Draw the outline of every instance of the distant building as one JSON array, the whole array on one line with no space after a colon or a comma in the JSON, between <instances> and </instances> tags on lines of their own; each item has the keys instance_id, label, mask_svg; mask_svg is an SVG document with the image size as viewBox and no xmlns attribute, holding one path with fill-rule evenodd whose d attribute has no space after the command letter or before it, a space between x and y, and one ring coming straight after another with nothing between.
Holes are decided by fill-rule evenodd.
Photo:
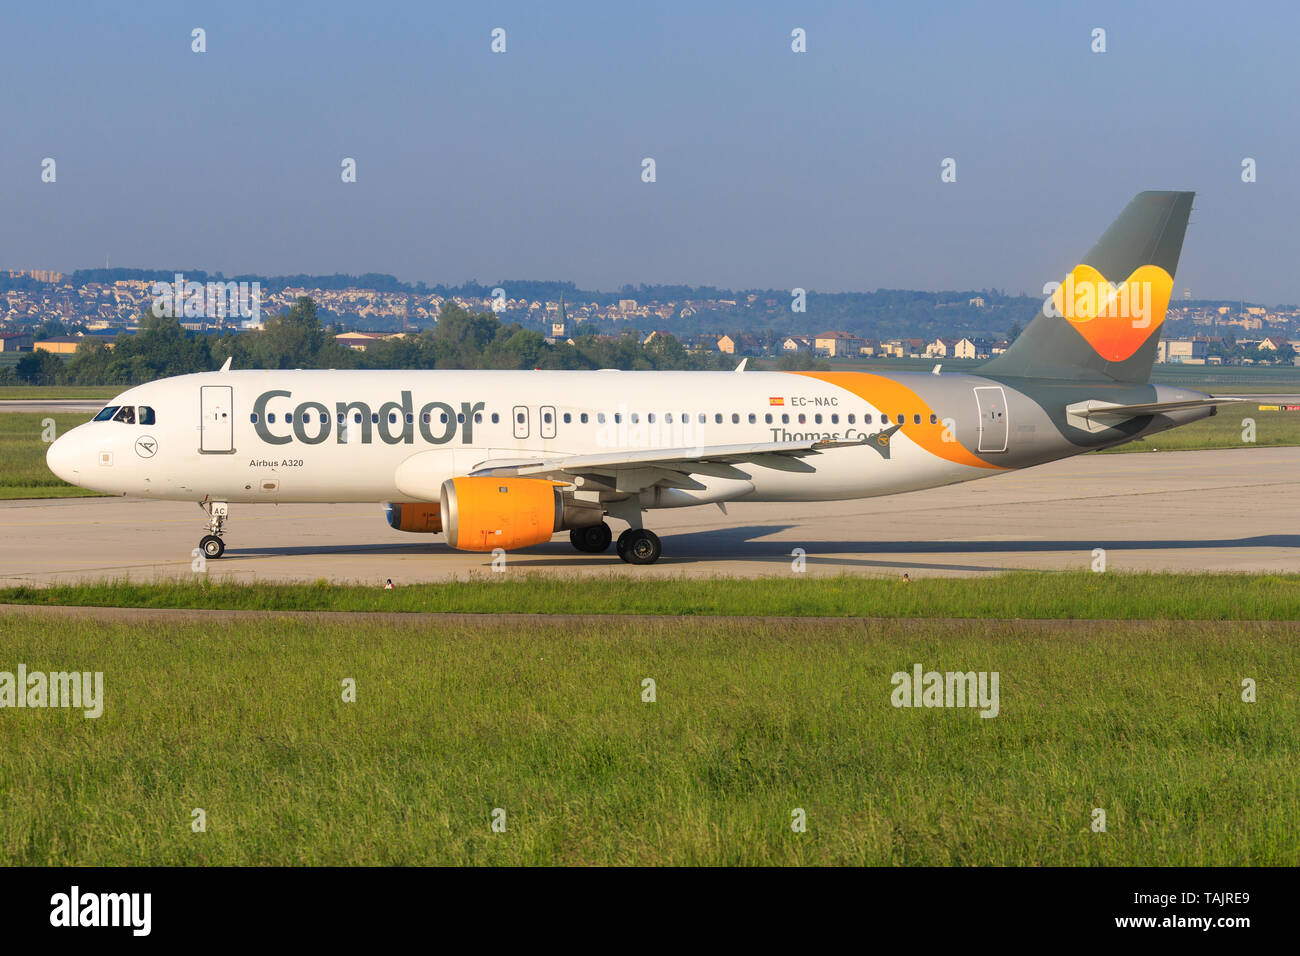
<instances>
[{"instance_id":1,"label":"distant building","mask_svg":"<svg viewBox=\"0 0 1300 956\"><path fill-rule=\"evenodd\" d=\"M0 352L15 352L27 350L31 350L33 343L32 335L25 333L0 333Z\"/></svg>"},{"instance_id":2,"label":"distant building","mask_svg":"<svg viewBox=\"0 0 1300 956\"><path fill-rule=\"evenodd\" d=\"M1208 354L1208 342L1202 339L1172 339L1161 341L1157 347L1157 362L1172 364L1206 365Z\"/></svg>"},{"instance_id":3,"label":"distant building","mask_svg":"<svg viewBox=\"0 0 1300 956\"><path fill-rule=\"evenodd\" d=\"M812 343L806 338L790 336L783 339L780 344L781 351L787 354L791 354L808 352L812 350Z\"/></svg>"},{"instance_id":4,"label":"distant building","mask_svg":"<svg viewBox=\"0 0 1300 956\"><path fill-rule=\"evenodd\" d=\"M382 340L386 337L383 333L358 331L340 333L335 336L335 341L339 344L358 351L365 351L369 345Z\"/></svg>"},{"instance_id":5,"label":"distant building","mask_svg":"<svg viewBox=\"0 0 1300 956\"><path fill-rule=\"evenodd\" d=\"M864 340L846 331L831 331L821 333L815 336L813 342L814 350L820 355L829 357L858 356Z\"/></svg>"},{"instance_id":6,"label":"distant building","mask_svg":"<svg viewBox=\"0 0 1300 956\"><path fill-rule=\"evenodd\" d=\"M113 336L105 336L87 335L75 336L55 337L37 341L33 344L33 350L46 351L56 354L74 354L82 342L97 342L110 349L114 347L115 342Z\"/></svg>"}]
</instances>

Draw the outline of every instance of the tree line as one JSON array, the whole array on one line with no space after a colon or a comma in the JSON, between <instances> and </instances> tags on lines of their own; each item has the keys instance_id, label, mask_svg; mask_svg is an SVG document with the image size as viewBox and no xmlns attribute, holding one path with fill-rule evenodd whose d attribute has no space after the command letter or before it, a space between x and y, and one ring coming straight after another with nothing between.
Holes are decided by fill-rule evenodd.
<instances>
[{"instance_id":1,"label":"tree line","mask_svg":"<svg viewBox=\"0 0 1300 956\"><path fill-rule=\"evenodd\" d=\"M261 330L212 335L187 331L174 316L142 313L137 334L118 334L111 349L97 339L87 340L66 360L41 349L24 355L15 366L0 369L0 384L67 385L133 385L168 376L215 370L229 358L235 368L512 369L731 369L736 362L731 356L692 354L673 336L657 336L644 346L635 329L616 336L581 335L572 342L549 342L539 332L502 321L494 312L474 312L449 301L443 304L437 325L407 337L377 340L361 352L337 343L334 330L322 324L313 299L303 296L285 313L267 318Z\"/></svg>"}]
</instances>

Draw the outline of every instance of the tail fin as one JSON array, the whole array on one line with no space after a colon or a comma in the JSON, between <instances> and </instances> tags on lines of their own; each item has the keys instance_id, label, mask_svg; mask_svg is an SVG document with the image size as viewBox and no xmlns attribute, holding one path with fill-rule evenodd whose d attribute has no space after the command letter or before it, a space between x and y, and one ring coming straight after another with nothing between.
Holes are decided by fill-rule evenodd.
<instances>
[{"instance_id":1,"label":"tail fin","mask_svg":"<svg viewBox=\"0 0 1300 956\"><path fill-rule=\"evenodd\" d=\"M1113 380L1128 383L1147 383L1155 357L1194 193L1170 191L1146 191L1137 195L1047 301L1039 314L1005 353L980 368L980 373L989 375L1077 380Z\"/></svg>"}]
</instances>

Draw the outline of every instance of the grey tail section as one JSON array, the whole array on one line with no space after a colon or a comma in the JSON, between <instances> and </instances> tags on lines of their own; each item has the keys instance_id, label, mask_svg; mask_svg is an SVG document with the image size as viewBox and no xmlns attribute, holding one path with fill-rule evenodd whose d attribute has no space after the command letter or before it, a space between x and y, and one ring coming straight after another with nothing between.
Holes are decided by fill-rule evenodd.
<instances>
[{"instance_id":1,"label":"grey tail section","mask_svg":"<svg viewBox=\"0 0 1300 956\"><path fill-rule=\"evenodd\" d=\"M998 377L1016 377L1082 381L1148 382L1156 355L1161 331L1158 327L1130 358L1113 362L1098 354L1068 319L1047 314L1046 305L1006 352L980 368L977 373ZM1156 265L1174 277L1192 205L1194 192L1170 191L1143 191L1131 201L1080 263L1093 267L1112 283L1121 283L1142 265Z\"/></svg>"}]
</instances>

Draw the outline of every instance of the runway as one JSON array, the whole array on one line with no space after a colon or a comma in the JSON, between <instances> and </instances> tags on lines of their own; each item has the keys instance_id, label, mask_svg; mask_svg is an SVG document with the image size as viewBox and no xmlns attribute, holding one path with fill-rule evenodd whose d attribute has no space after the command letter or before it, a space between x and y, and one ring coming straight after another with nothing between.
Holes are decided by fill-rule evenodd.
<instances>
[{"instance_id":1,"label":"runway","mask_svg":"<svg viewBox=\"0 0 1300 956\"><path fill-rule=\"evenodd\" d=\"M108 401L42 399L30 400L0 400L0 412L43 413L83 413L89 415L95 415L106 405Z\"/></svg>"},{"instance_id":2,"label":"runway","mask_svg":"<svg viewBox=\"0 0 1300 956\"><path fill-rule=\"evenodd\" d=\"M795 549L804 549L807 573L880 576L979 575L1014 569L1068 570L1090 568L1095 548L1105 549L1108 569L1123 571L1234 571L1300 573L1300 448L1251 448L1228 450L1085 456L980 481L886 498L824 503L730 504L725 517L716 506L649 512L646 524L663 538L663 557L653 566L633 568L609 553L592 556L574 551L563 533L548 544L507 555L505 573L667 576L791 574ZM410 535L387 528L380 505L232 505L225 557L205 563L208 578L250 581L347 581L378 584L391 577L397 585L494 573L491 555L457 552L444 545L440 535ZM140 579L193 576L193 550L203 532L204 515L195 504L114 498L0 501L0 586L125 577Z\"/></svg>"}]
</instances>

